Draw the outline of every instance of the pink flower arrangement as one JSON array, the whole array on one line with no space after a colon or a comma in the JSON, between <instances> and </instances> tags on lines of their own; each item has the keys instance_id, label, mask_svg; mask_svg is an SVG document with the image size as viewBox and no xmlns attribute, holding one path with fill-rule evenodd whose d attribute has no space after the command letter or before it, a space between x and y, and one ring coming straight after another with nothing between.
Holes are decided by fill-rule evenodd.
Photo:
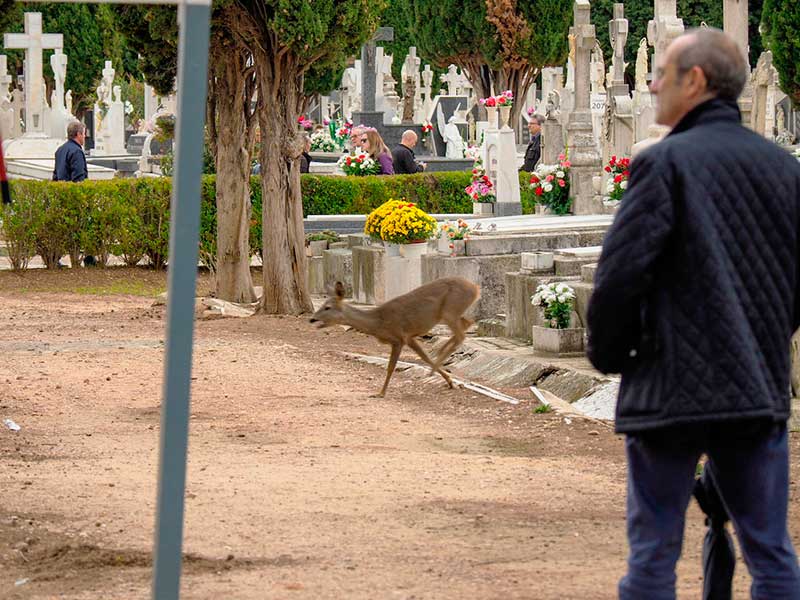
<instances>
[{"instance_id":1,"label":"pink flower arrangement","mask_svg":"<svg viewBox=\"0 0 800 600\"><path fill-rule=\"evenodd\" d=\"M300 126L305 130L309 130L313 129L314 123L312 120L308 119L305 115L301 115L297 121Z\"/></svg>"},{"instance_id":2,"label":"pink flower arrangement","mask_svg":"<svg viewBox=\"0 0 800 600\"><path fill-rule=\"evenodd\" d=\"M472 198L473 202L494 202L495 198L495 191L491 179L486 175L481 158L475 160L472 172L472 182L465 188L465 192Z\"/></svg>"},{"instance_id":3,"label":"pink flower arrangement","mask_svg":"<svg viewBox=\"0 0 800 600\"><path fill-rule=\"evenodd\" d=\"M479 103L487 107L512 107L514 100L513 92L511 90L507 90L496 96L490 96L486 98L479 99Z\"/></svg>"}]
</instances>

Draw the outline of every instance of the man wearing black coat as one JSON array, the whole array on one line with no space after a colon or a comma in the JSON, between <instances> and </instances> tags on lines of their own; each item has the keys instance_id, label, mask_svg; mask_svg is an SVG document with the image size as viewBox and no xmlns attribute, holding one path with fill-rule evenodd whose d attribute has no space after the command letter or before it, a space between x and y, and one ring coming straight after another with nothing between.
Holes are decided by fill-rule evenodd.
<instances>
[{"instance_id":1,"label":"man wearing black coat","mask_svg":"<svg viewBox=\"0 0 800 600\"><path fill-rule=\"evenodd\" d=\"M417 134L411 130L407 130L402 134L401 142L392 151L394 174L412 174L424 171L426 165L423 163L418 163L415 159L415 155L413 149L417 142Z\"/></svg>"},{"instance_id":2,"label":"man wearing black coat","mask_svg":"<svg viewBox=\"0 0 800 600\"><path fill-rule=\"evenodd\" d=\"M657 95L657 122L673 128L669 136L637 157L631 166L631 180L613 224L606 235L588 311L589 358L600 371L622 374L616 414L616 430L627 435L629 571L619 584L620 599L675 599L675 564L680 556L686 508L691 497L697 461L703 453L709 457L707 468L734 525L752 580L752 598L800 600L800 568L787 530L788 480L787 419L790 415L790 338L800 323L800 164L788 153L743 126L736 101L750 71L735 41L716 29L700 29L677 38L667 49L650 89Z\"/></svg>"},{"instance_id":3,"label":"man wearing black coat","mask_svg":"<svg viewBox=\"0 0 800 600\"><path fill-rule=\"evenodd\" d=\"M541 131L544 118L539 115L534 114L530 119L528 123L528 128L530 135L530 141L526 149L523 166L520 170L531 173L535 170L536 166L540 159L541 153Z\"/></svg>"},{"instance_id":4,"label":"man wearing black coat","mask_svg":"<svg viewBox=\"0 0 800 600\"><path fill-rule=\"evenodd\" d=\"M86 129L84 125L77 121L73 121L68 124L67 131L68 141L58 148L55 154L55 166L52 179L57 181L83 182L88 176L88 170L83 147Z\"/></svg>"}]
</instances>

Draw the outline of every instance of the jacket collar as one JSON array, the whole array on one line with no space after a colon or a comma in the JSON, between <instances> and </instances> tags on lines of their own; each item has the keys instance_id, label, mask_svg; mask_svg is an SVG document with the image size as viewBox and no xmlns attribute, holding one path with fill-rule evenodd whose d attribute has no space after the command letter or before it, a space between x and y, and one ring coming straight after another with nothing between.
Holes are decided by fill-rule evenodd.
<instances>
[{"instance_id":1,"label":"jacket collar","mask_svg":"<svg viewBox=\"0 0 800 600\"><path fill-rule=\"evenodd\" d=\"M727 121L741 123L741 114L738 105L735 101L725 100L714 98L699 105L686 114L682 120L675 126L670 135L685 131L702 124L718 121Z\"/></svg>"}]
</instances>

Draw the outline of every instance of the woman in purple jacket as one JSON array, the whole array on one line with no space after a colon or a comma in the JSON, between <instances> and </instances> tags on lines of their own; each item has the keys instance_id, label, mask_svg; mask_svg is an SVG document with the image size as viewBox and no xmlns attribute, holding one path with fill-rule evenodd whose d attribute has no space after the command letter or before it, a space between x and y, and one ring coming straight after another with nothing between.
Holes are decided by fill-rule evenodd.
<instances>
[{"instance_id":1,"label":"woman in purple jacket","mask_svg":"<svg viewBox=\"0 0 800 600\"><path fill-rule=\"evenodd\" d=\"M377 130L373 128L368 128L362 134L360 140L362 150L381 165L379 175L393 175L394 173L392 154L385 144Z\"/></svg>"}]
</instances>

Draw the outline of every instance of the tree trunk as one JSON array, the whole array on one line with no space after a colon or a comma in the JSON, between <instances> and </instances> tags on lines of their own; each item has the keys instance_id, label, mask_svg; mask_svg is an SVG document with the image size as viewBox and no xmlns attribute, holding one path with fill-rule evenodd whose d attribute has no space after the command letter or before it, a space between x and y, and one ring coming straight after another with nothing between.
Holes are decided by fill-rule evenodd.
<instances>
[{"instance_id":1,"label":"tree trunk","mask_svg":"<svg viewBox=\"0 0 800 600\"><path fill-rule=\"evenodd\" d=\"M299 158L302 148L302 140L297 134L297 118L302 101L303 79L298 65L285 54L281 57L263 55L254 57L258 68L258 90L269 91L260 95L258 112L260 129L262 133L260 157L262 168L263 228L263 276L264 290L259 311L270 314L301 314L313 310L306 279L307 267L305 252Z\"/></svg>"},{"instance_id":2,"label":"tree trunk","mask_svg":"<svg viewBox=\"0 0 800 600\"><path fill-rule=\"evenodd\" d=\"M250 190L250 144L252 124L247 113L251 99L246 93L249 88L246 84L245 66L242 55L225 47L226 52L215 53L215 98L218 123L216 130L216 169L217 249L215 272L217 298L238 303L253 303L256 299L250 269L249 233L251 213Z\"/></svg>"}]
</instances>

